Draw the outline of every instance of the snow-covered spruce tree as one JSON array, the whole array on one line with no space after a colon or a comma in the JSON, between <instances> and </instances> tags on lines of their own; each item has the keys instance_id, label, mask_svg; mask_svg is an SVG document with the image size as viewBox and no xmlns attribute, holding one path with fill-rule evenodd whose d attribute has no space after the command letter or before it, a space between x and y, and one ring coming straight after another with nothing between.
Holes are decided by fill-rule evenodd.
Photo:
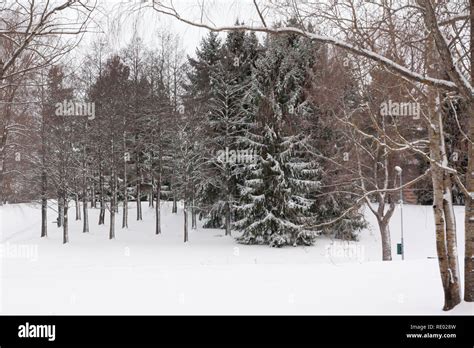
<instances>
[{"instance_id":1,"label":"snow-covered spruce tree","mask_svg":"<svg viewBox=\"0 0 474 348\"><path fill-rule=\"evenodd\" d=\"M245 244L267 244L278 247L289 245L311 245L318 233L304 229L314 201L308 198L309 193L316 191L319 187L320 168L316 162L311 162L305 155L303 144L306 140L300 135L282 136L282 131L266 124L262 130L260 149L260 156L256 157L256 162L248 166L249 173L243 187L241 204L237 208L243 217L233 225L244 232L237 240Z\"/></svg>"},{"instance_id":2,"label":"snow-covered spruce tree","mask_svg":"<svg viewBox=\"0 0 474 348\"><path fill-rule=\"evenodd\" d=\"M315 221L316 224L338 219L338 221L328 226L324 226L321 230L322 234L327 235L333 238L352 241L358 240L358 232L367 226L363 213L356 209L348 214L344 217L340 218L343 213L351 208L354 204L355 199L352 195L338 192L330 192L332 193L322 195L315 199L315 204L313 208L317 215ZM355 186L348 184L349 190Z\"/></svg>"},{"instance_id":3,"label":"snow-covered spruce tree","mask_svg":"<svg viewBox=\"0 0 474 348\"><path fill-rule=\"evenodd\" d=\"M202 183L200 189L200 199L211 217L205 227L221 227L223 215L226 235L230 235L230 222L231 206L236 187L233 172L234 163L228 160L225 155L230 150L235 149L239 128L244 116L240 109L240 96L243 86L236 83L234 74L227 70L222 62L219 62L218 69L211 79L211 83L213 90L213 96L210 101L210 108L207 119L208 125L207 134L207 157L206 170L209 174Z\"/></svg>"},{"instance_id":4,"label":"snow-covered spruce tree","mask_svg":"<svg viewBox=\"0 0 474 348\"><path fill-rule=\"evenodd\" d=\"M314 201L309 197L320 188L321 168L315 160L310 158L306 150L308 138L298 126L303 118L311 112L311 106L304 96L304 88L309 68L313 65L314 49L306 39L292 35L267 37L265 55L257 60L253 73L253 83L248 95L255 107L254 125L243 141L258 154L253 163L247 165L244 184L241 190L242 198L237 208L239 219L233 226L243 232L237 241L247 244L267 244L278 247L289 245L311 245L317 235L317 231L308 230L304 227L311 216L311 211Z\"/></svg>"},{"instance_id":5,"label":"snow-covered spruce tree","mask_svg":"<svg viewBox=\"0 0 474 348\"><path fill-rule=\"evenodd\" d=\"M209 100L211 92L211 85L210 81L212 73L220 59L221 50L222 44L217 33L211 32L201 41L200 45L196 50L196 58L188 57L188 63L191 68L187 74L187 77L189 81L185 86L185 97L192 96L194 100L204 101Z\"/></svg>"},{"instance_id":6,"label":"snow-covered spruce tree","mask_svg":"<svg viewBox=\"0 0 474 348\"><path fill-rule=\"evenodd\" d=\"M239 150L240 139L249 127L249 118L245 108L245 93L250 88L251 74L251 67L257 55L258 44L255 35L248 35L243 32L229 33L221 50L219 61L211 73L210 79L211 89L207 119L209 125L207 133L207 155L208 159L205 170L209 173L200 187L200 200L211 218L206 222L205 227L222 227L223 219L226 236L231 234L232 207L238 194L237 185L239 178L237 174L239 164L227 155Z\"/></svg>"}]
</instances>

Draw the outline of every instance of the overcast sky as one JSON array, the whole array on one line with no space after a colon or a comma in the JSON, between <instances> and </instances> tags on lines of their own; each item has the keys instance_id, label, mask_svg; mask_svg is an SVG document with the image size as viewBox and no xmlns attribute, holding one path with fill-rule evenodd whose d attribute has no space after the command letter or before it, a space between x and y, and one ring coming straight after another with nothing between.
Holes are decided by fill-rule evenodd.
<instances>
[{"instance_id":1,"label":"overcast sky","mask_svg":"<svg viewBox=\"0 0 474 348\"><path fill-rule=\"evenodd\" d=\"M121 1L99 0L100 12L95 18L102 31L106 32L112 45L121 47L129 41L136 27L139 34L149 45L153 45L157 30L165 28L181 37L183 47L188 54L193 55L196 47L200 40L209 31L181 23L176 19L159 13L149 8L131 13L129 10L131 5L139 3L141 1ZM206 11L204 21L217 25L232 24L238 19L248 24L255 24L260 20L251 0L174 0L173 3L178 12L186 18L199 21L201 17L201 8L200 3L204 2ZM85 42L90 41L94 35L90 35Z\"/></svg>"}]
</instances>

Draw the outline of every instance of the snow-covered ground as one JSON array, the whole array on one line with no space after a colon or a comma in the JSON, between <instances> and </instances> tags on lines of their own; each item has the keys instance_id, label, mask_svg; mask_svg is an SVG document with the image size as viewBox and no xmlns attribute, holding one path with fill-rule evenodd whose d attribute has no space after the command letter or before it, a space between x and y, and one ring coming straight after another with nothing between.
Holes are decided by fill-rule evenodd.
<instances>
[{"instance_id":1,"label":"snow-covered ground","mask_svg":"<svg viewBox=\"0 0 474 348\"><path fill-rule=\"evenodd\" d=\"M361 233L360 243L346 243L320 237L314 247L291 247L276 249L265 246L247 246L239 244L219 230L202 229L190 230L190 242L183 243L183 218L181 209L178 215L171 213L171 205L163 204L163 234L154 235L154 211L144 202L144 221L135 221L134 203L130 205L128 229L121 229L121 213L117 218L116 240L108 240L108 226L97 226L98 210L90 210L90 233L82 234L82 221L74 221L74 211L70 208L70 244L63 246L61 230L52 223L55 219L55 211L49 210L49 238L40 239L40 211L38 206L19 204L0 207L1 246L0 269L0 313L5 314L327 314L442 314L443 298L437 262L434 258L436 254L431 207L415 206L404 206L406 257L404 262L396 253L396 244L400 239L400 217L398 208L391 222L394 262L381 262L380 238L372 215L367 212L371 227ZM460 262L463 267L463 207L456 207L459 240ZM474 314L474 304L463 303L448 314Z\"/></svg>"}]
</instances>

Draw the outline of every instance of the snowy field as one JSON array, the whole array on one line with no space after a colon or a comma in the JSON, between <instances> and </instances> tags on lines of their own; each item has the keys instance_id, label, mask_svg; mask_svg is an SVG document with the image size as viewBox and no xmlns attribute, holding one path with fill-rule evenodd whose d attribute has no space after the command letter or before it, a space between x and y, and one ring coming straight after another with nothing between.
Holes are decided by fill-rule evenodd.
<instances>
[{"instance_id":1,"label":"snowy field","mask_svg":"<svg viewBox=\"0 0 474 348\"><path fill-rule=\"evenodd\" d=\"M182 209L178 215L171 213L171 205L163 205L163 234L154 236L154 211L144 202L144 221L135 221L135 203L130 204L129 229L121 230L121 213L117 218L116 240L108 241L108 227L97 225L98 209L90 210L90 233L82 234L82 222L74 220L74 209L70 209L70 244L63 246L61 230L52 223L55 219L55 211L49 210L49 238L40 239L40 211L38 206L19 204L0 207L1 234L0 283L0 313L5 314L326 314L442 314L442 292L436 256L431 207L404 206L406 257L404 262L396 252L396 244L400 238L400 218L398 208L391 222L394 262L381 262L380 238L372 215L367 212L372 227L362 232L359 243L345 243L320 237L315 246L274 249L267 246L244 246L225 236L222 230L199 229L190 231L190 242L183 244L183 222ZM463 207L456 207L457 224L459 228L460 263L463 269ZM474 314L474 304L463 303L448 314Z\"/></svg>"}]
</instances>

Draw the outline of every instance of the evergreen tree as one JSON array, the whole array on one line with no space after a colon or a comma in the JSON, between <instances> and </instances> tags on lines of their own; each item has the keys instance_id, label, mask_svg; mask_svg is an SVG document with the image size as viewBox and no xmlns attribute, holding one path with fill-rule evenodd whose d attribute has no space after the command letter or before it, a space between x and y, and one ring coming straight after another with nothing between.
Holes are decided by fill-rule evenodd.
<instances>
[{"instance_id":1,"label":"evergreen tree","mask_svg":"<svg viewBox=\"0 0 474 348\"><path fill-rule=\"evenodd\" d=\"M313 64L314 50L308 40L292 35L267 37L265 55L257 60L253 73L252 87L248 96L255 107L255 112L254 125L243 141L258 152L255 163L246 166L246 178L241 189L242 197L238 210L240 219L233 225L244 233L237 239L244 244L266 244L279 247L286 245L312 245L318 232L305 229L305 224L311 216L310 212L314 202L309 196L319 189L321 169L318 163L310 159L305 149L307 138L298 126L303 118L311 112L311 106L304 96L304 88L308 71Z\"/></svg>"},{"instance_id":2,"label":"evergreen tree","mask_svg":"<svg viewBox=\"0 0 474 348\"><path fill-rule=\"evenodd\" d=\"M201 186L201 202L206 206L210 217L204 227L222 227L222 217L224 217L224 227L227 235L231 234L232 207L238 194L237 185L239 181L238 172L240 163L231 160L224 154L241 150L241 138L249 127L248 116L244 102L246 91L250 88L251 74L251 68L257 55L258 43L255 36L241 32L228 33L224 46L221 49L221 58L211 73L211 97L209 103L210 108L207 119L209 125L207 134L208 144L208 157L207 170L210 174Z\"/></svg>"},{"instance_id":3,"label":"evergreen tree","mask_svg":"<svg viewBox=\"0 0 474 348\"><path fill-rule=\"evenodd\" d=\"M199 46L196 50L196 58L188 57L188 62L187 81L184 85L183 105L180 107L188 113L191 112L195 120L203 120L209 115L214 92L211 87L211 80L218 63L221 58L221 49L222 45L217 33L210 32L201 42ZM201 204L211 205L216 195L216 188L211 186L204 180L197 189L200 199ZM218 221L219 217L213 210L214 219L210 219L205 227L221 227ZM212 149L207 149L206 153L207 157L211 157ZM177 117L182 119L182 115L178 111ZM177 164L173 170L177 171ZM208 212L213 209L204 209ZM176 189L173 190L176 195Z\"/></svg>"},{"instance_id":4,"label":"evergreen tree","mask_svg":"<svg viewBox=\"0 0 474 348\"><path fill-rule=\"evenodd\" d=\"M211 77L221 57L221 41L219 38L217 33L210 32L201 42L199 47L196 50L196 58L188 57L188 64L190 65L190 69L187 75L188 81L185 85L185 97L191 98L196 102L205 102L211 98Z\"/></svg>"},{"instance_id":5,"label":"evergreen tree","mask_svg":"<svg viewBox=\"0 0 474 348\"><path fill-rule=\"evenodd\" d=\"M300 136L282 136L281 130L267 124L263 127L260 146L261 155L257 159L256 163L249 166L249 174L243 189L243 197L238 209L243 218L235 223L235 227L244 231L238 239L241 243L250 244L267 244L278 247L289 245L311 245L317 235L316 231L311 231L304 228L314 201L308 198L309 193L316 191L319 187L318 177L320 173L320 169L317 163L309 161L305 154L304 145L305 140Z\"/></svg>"}]
</instances>

